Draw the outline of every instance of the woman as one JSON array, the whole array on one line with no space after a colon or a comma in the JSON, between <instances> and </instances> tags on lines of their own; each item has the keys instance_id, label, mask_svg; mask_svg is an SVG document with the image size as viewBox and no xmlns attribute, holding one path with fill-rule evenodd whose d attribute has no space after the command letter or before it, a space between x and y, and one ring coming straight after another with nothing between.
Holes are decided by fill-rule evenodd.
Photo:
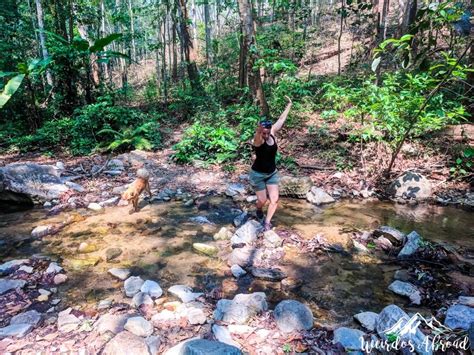
<instances>
[{"instance_id":1,"label":"woman","mask_svg":"<svg viewBox=\"0 0 474 355\"><path fill-rule=\"evenodd\" d=\"M279 179L275 160L278 147L276 142L275 135L282 127L287 118L292 105L292 100L286 96L288 103L284 111L274 125L268 120L264 120L259 123L253 140L253 146L256 154L256 158L251 168L250 177L250 182L256 192L257 200L256 205L257 209L256 213L258 219L264 219L263 208L267 200L267 190L268 192L268 198L270 202L268 208L266 217L263 224L265 231L272 229L271 220L276 210L279 197L279 192L278 185Z\"/></svg>"}]
</instances>

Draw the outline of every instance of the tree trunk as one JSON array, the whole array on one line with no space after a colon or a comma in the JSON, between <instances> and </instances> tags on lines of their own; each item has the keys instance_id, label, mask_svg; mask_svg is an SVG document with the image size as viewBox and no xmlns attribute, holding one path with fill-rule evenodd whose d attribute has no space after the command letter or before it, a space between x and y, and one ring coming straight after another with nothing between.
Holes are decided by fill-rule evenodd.
<instances>
[{"instance_id":1,"label":"tree trunk","mask_svg":"<svg viewBox=\"0 0 474 355\"><path fill-rule=\"evenodd\" d=\"M105 9L104 0L101 0L100 2L101 14L101 37L105 37L106 36L105 19ZM101 68L102 75L104 79L108 80L109 77L108 68L106 63L102 63Z\"/></svg>"},{"instance_id":2,"label":"tree trunk","mask_svg":"<svg viewBox=\"0 0 474 355\"><path fill-rule=\"evenodd\" d=\"M372 12L374 28L373 37L373 47L377 46L380 39L380 32L381 34L380 27L380 21L381 21L380 17L379 4L379 0L372 0Z\"/></svg>"},{"instance_id":3,"label":"tree trunk","mask_svg":"<svg viewBox=\"0 0 474 355\"><path fill-rule=\"evenodd\" d=\"M344 0L341 0L341 5L340 22L340 26L338 40L338 75L342 74L341 73L341 40L343 31L343 27L345 14L345 5Z\"/></svg>"},{"instance_id":4,"label":"tree trunk","mask_svg":"<svg viewBox=\"0 0 474 355\"><path fill-rule=\"evenodd\" d=\"M257 55L256 52L256 41L254 29L254 24L252 10L252 6L250 0L238 0L240 20L241 20L243 36L241 51L241 59L245 59L246 63L246 71L248 84L253 97L260 109L262 115L268 115L269 111L260 76L259 71L253 69Z\"/></svg>"},{"instance_id":5,"label":"tree trunk","mask_svg":"<svg viewBox=\"0 0 474 355\"><path fill-rule=\"evenodd\" d=\"M178 0L178 6L180 18L180 29L182 41L182 45L184 52L188 75L190 80L193 91L202 93L202 87L199 80L199 74L196 62L196 51L190 34L189 27L189 18L186 5L186 0Z\"/></svg>"},{"instance_id":6,"label":"tree trunk","mask_svg":"<svg viewBox=\"0 0 474 355\"><path fill-rule=\"evenodd\" d=\"M178 78L177 61L178 61L177 44L176 31L177 33L176 24L176 18L174 15L171 17L172 21L172 51L173 55L172 70L172 78L174 82L176 82Z\"/></svg>"},{"instance_id":7,"label":"tree trunk","mask_svg":"<svg viewBox=\"0 0 474 355\"><path fill-rule=\"evenodd\" d=\"M211 44L211 29L209 23L210 19L209 12L209 5L207 0L206 0L204 4L204 18L205 28L206 48L206 61L208 66L210 66L211 60L210 56Z\"/></svg>"},{"instance_id":8,"label":"tree trunk","mask_svg":"<svg viewBox=\"0 0 474 355\"><path fill-rule=\"evenodd\" d=\"M162 73L163 85L164 103L167 104L168 100L168 84L166 68L166 21L164 21L163 24L162 29L163 27L162 34Z\"/></svg>"},{"instance_id":9,"label":"tree trunk","mask_svg":"<svg viewBox=\"0 0 474 355\"><path fill-rule=\"evenodd\" d=\"M128 9L130 20L130 30L131 34L132 52L132 58L135 62L136 60L136 48L135 41L134 24L134 20L132 6L132 0L128 0Z\"/></svg>"},{"instance_id":10,"label":"tree trunk","mask_svg":"<svg viewBox=\"0 0 474 355\"><path fill-rule=\"evenodd\" d=\"M381 28L383 31L383 39L384 41L387 37L388 22L388 17L390 4L390 0L384 0L383 5L381 23Z\"/></svg>"},{"instance_id":11,"label":"tree trunk","mask_svg":"<svg viewBox=\"0 0 474 355\"><path fill-rule=\"evenodd\" d=\"M50 57L49 56L45 41L44 25L43 16L43 11L42 7L41 2L40 0L35 0L36 5L37 15L39 33L40 45L43 59L45 59L45 60ZM48 85L52 87L53 85L53 79L50 71L48 69L46 72L46 78Z\"/></svg>"},{"instance_id":12,"label":"tree trunk","mask_svg":"<svg viewBox=\"0 0 474 355\"><path fill-rule=\"evenodd\" d=\"M417 0L399 0L399 10L398 27L399 25L398 36L400 37L408 32L415 21L416 17L417 7Z\"/></svg>"}]
</instances>

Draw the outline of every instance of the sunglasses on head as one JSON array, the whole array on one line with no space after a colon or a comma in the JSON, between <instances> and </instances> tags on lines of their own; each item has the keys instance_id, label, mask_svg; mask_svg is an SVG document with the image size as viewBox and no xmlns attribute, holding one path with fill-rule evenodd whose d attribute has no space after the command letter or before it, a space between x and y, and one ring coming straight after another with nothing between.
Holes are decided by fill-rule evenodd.
<instances>
[{"instance_id":1,"label":"sunglasses on head","mask_svg":"<svg viewBox=\"0 0 474 355\"><path fill-rule=\"evenodd\" d=\"M272 122L269 120L264 120L260 122L260 125L264 128L268 129L272 127Z\"/></svg>"}]
</instances>

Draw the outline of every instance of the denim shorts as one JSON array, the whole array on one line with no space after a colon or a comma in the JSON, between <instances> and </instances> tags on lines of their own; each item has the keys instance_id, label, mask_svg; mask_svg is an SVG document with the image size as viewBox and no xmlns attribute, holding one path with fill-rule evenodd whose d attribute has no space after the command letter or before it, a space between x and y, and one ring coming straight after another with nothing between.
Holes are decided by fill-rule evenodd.
<instances>
[{"instance_id":1,"label":"denim shorts","mask_svg":"<svg viewBox=\"0 0 474 355\"><path fill-rule=\"evenodd\" d=\"M255 171L252 168L249 175L250 183L255 191L260 191L265 190L267 185L278 185L279 181L279 176L277 170L271 173L263 173Z\"/></svg>"}]
</instances>

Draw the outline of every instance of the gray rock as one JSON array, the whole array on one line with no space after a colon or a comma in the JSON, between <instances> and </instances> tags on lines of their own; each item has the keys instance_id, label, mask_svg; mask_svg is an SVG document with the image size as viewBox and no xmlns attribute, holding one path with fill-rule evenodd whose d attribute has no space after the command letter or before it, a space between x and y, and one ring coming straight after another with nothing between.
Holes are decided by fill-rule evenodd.
<instances>
[{"instance_id":1,"label":"gray rock","mask_svg":"<svg viewBox=\"0 0 474 355\"><path fill-rule=\"evenodd\" d=\"M104 207L109 206L113 206L117 204L120 199L120 197L113 197L104 201L100 202L100 205Z\"/></svg>"},{"instance_id":2,"label":"gray rock","mask_svg":"<svg viewBox=\"0 0 474 355\"><path fill-rule=\"evenodd\" d=\"M12 337L21 338L28 334L33 328L34 327L30 324L25 324L19 323L21 324L15 324L2 328L0 328L0 339L7 337Z\"/></svg>"},{"instance_id":3,"label":"gray rock","mask_svg":"<svg viewBox=\"0 0 474 355\"><path fill-rule=\"evenodd\" d=\"M36 227L32 230L31 235L34 238L40 238L48 235L52 233L54 229L53 226L49 225L41 225Z\"/></svg>"},{"instance_id":4,"label":"gray rock","mask_svg":"<svg viewBox=\"0 0 474 355\"><path fill-rule=\"evenodd\" d=\"M153 305L154 303L152 299L149 294L142 292L138 292L140 293L135 294L132 299L132 306L137 308L141 306L142 304L149 305Z\"/></svg>"},{"instance_id":5,"label":"gray rock","mask_svg":"<svg viewBox=\"0 0 474 355\"><path fill-rule=\"evenodd\" d=\"M278 269L274 268L255 268L255 267L251 269L251 271L252 275L257 278L269 281L280 281L288 276L282 271Z\"/></svg>"},{"instance_id":6,"label":"gray rock","mask_svg":"<svg viewBox=\"0 0 474 355\"><path fill-rule=\"evenodd\" d=\"M125 330L127 330L132 333L138 336L145 337L152 335L153 331L153 325L143 317L130 317L126 322L124 326Z\"/></svg>"},{"instance_id":7,"label":"gray rock","mask_svg":"<svg viewBox=\"0 0 474 355\"><path fill-rule=\"evenodd\" d=\"M127 314L116 314L118 315L110 314L103 314L96 323L95 326L96 331L100 334L103 334L107 332L111 332L117 334L124 330L124 326L128 318L131 316Z\"/></svg>"},{"instance_id":8,"label":"gray rock","mask_svg":"<svg viewBox=\"0 0 474 355\"><path fill-rule=\"evenodd\" d=\"M45 272L46 274L50 274L52 273L56 274L61 272L64 269L56 263L55 262L51 262Z\"/></svg>"},{"instance_id":9,"label":"gray rock","mask_svg":"<svg viewBox=\"0 0 474 355\"><path fill-rule=\"evenodd\" d=\"M474 297L472 296L459 296L458 298L458 302L459 304L471 307L474 307Z\"/></svg>"},{"instance_id":10,"label":"gray rock","mask_svg":"<svg viewBox=\"0 0 474 355\"><path fill-rule=\"evenodd\" d=\"M174 285L169 288L168 291L169 292L180 299L184 303L186 303L194 301L194 300L202 295L202 293L197 293L193 292L191 288L189 286L181 285Z\"/></svg>"},{"instance_id":11,"label":"gray rock","mask_svg":"<svg viewBox=\"0 0 474 355\"><path fill-rule=\"evenodd\" d=\"M13 289L22 288L26 285L26 281L22 280L2 279L0 279L0 295L1 295Z\"/></svg>"},{"instance_id":12,"label":"gray rock","mask_svg":"<svg viewBox=\"0 0 474 355\"><path fill-rule=\"evenodd\" d=\"M231 243L234 245L243 243L248 245L256 241L258 235L263 229L262 225L258 222L254 220L249 220L244 225L237 229L237 230L231 239Z\"/></svg>"},{"instance_id":13,"label":"gray rock","mask_svg":"<svg viewBox=\"0 0 474 355\"><path fill-rule=\"evenodd\" d=\"M112 268L108 270L109 274L121 280L125 280L129 277L131 273L129 269L119 268Z\"/></svg>"},{"instance_id":14,"label":"gray rock","mask_svg":"<svg viewBox=\"0 0 474 355\"><path fill-rule=\"evenodd\" d=\"M387 334L393 334L399 337L406 342L410 341L413 343L418 354L425 355L433 354L430 350L425 350L425 345L427 341L426 337L419 328L416 331L400 334L400 330L405 326L410 319L407 313L397 306L392 304L384 308L380 313L376 323L376 329L378 334L382 339L387 340Z\"/></svg>"},{"instance_id":15,"label":"gray rock","mask_svg":"<svg viewBox=\"0 0 474 355\"><path fill-rule=\"evenodd\" d=\"M218 301L214 315L215 320L222 320L225 322L241 324L245 324L250 318L268 309L268 305L266 301L266 296L262 291L250 294L239 294L235 296L233 300L222 299Z\"/></svg>"},{"instance_id":16,"label":"gray rock","mask_svg":"<svg viewBox=\"0 0 474 355\"><path fill-rule=\"evenodd\" d=\"M468 306L456 304L448 308L444 324L449 327L453 329L459 328L465 330L469 330L471 324L474 323L474 308Z\"/></svg>"},{"instance_id":17,"label":"gray rock","mask_svg":"<svg viewBox=\"0 0 474 355\"><path fill-rule=\"evenodd\" d=\"M378 314L374 312L363 312L356 314L354 317L364 328L370 331L374 331L375 329L376 322L378 317Z\"/></svg>"},{"instance_id":18,"label":"gray rock","mask_svg":"<svg viewBox=\"0 0 474 355\"><path fill-rule=\"evenodd\" d=\"M144 280L137 276L132 276L125 280L124 285L125 293L127 297L132 297L139 292L141 288L144 283Z\"/></svg>"},{"instance_id":19,"label":"gray rock","mask_svg":"<svg viewBox=\"0 0 474 355\"><path fill-rule=\"evenodd\" d=\"M29 262L29 259L19 259L15 260L11 260L4 263L0 265L0 275L2 275L6 274L12 269L18 266L21 266Z\"/></svg>"},{"instance_id":20,"label":"gray rock","mask_svg":"<svg viewBox=\"0 0 474 355\"><path fill-rule=\"evenodd\" d=\"M345 327L341 327L334 331L334 336L333 343L340 343L344 347L346 351L362 350L362 342L361 337L364 337L365 333L359 330Z\"/></svg>"},{"instance_id":21,"label":"gray rock","mask_svg":"<svg viewBox=\"0 0 474 355\"><path fill-rule=\"evenodd\" d=\"M406 282L408 282L410 279L411 278L409 273L407 270L403 270L403 269L401 270L397 270L394 274L394 279Z\"/></svg>"},{"instance_id":22,"label":"gray rock","mask_svg":"<svg viewBox=\"0 0 474 355\"><path fill-rule=\"evenodd\" d=\"M247 273L243 268L236 264L235 264L231 266L231 273L232 273L234 277L239 278Z\"/></svg>"},{"instance_id":23,"label":"gray rock","mask_svg":"<svg viewBox=\"0 0 474 355\"><path fill-rule=\"evenodd\" d=\"M87 208L94 211L99 211L103 210L103 208L100 204L96 203L90 203Z\"/></svg>"},{"instance_id":24,"label":"gray rock","mask_svg":"<svg viewBox=\"0 0 474 355\"><path fill-rule=\"evenodd\" d=\"M79 318L78 318L74 315L69 312L71 312L71 308L69 308L59 313L57 321L58 329L61 332L70 332L76 329L77 329L81 322Z\"/></svg>"},{"instance_id":25,"label":"gray rock","mask_svg":"<svg viewBox=\"0 0 474 355\"><path fill-rule=\"evenodd\" d=\"M53 283L56 285L58 285L62 284L66 282L68 278L67 275L63 274L56 274L53 279Z\"/></svg>"},{"instance_id":26,"label":"gray rock","mask_svg":"<svg viewBox=\"0 0 474 355\"><path fill-rule=\"evenodd\" d=\"M247 212L242 212L242 213L235 217L233 221L234 226L238 228L247 222L249 218L249 216Z\"/></svg>"},{"instance_id":27,"label":"gray rock","mask_svg":"<svg viewBox=\"0 0 474 355\"><path fill-rule=\"evenodd\" d=\"M124 170L124 163L121 161L123 160L115 159L111 159L107 164L107 168L113 170Z\"/></svg>"},{"instance_id":28,"label":"gray rock","mask_svg":"<svg viewBox=\"0 0 474 355\"><path fill-rule=\"evenodd\" d=\"M240 183L232 183L230 184L229 184L225 192L226 195L230 197L232 197L240 194L241 195L245 195L246 191L246 188L244 184Z\"/></svg>"},{"instance_id":29,"label":"gray rock","mask_svg":"<svg viewBox=\"0 0 474 355\"><path fill-rule=\"evenodd\" d=\"M9 201L8 197L13 195L8 192L25 195L31 199L34 197L44 201L59 198L60 195L70 189L61 181L59 172L55 166L34 164L34 163L16 163L7 165L0 169L0 200ZM13 203L18 202L13 199Z\"/></svg>"},{"instance_id":30,"label":"gray rock","mask_svg":"<svg viewBox=\"0 0 474 355\"><path fill-rule=\"evenodd\" d=\"M240 344L239 344L233 340L231 335L229 331L226 327L215 324L212 327L212 331L216 339L221 342L235 347L240 349L241 348Z\"/></svg>"},{"instance_id":31,"label":"gray rock","mask_svg":"<svg viewBox=\"0 0 474 355\"><path fill-rule=\"evenodd\" d=\"M142 292L147 294L153 298L158 298L162 296L163 292L162 288L160 286L157 282L150 280L146 280L143 284L140 289L141 291Z\"/></svg>"},{"instance_id":32,"label":"gray rock","mask_svg":"<svg viewBox=\"0 0 474 355\"><path fill-rule=\"evenodd\" d=\"M195 217L191 217L190 220L192 222L200 224L207 224L214 225L207 217L201 216L197 216Z\"/></svg>"},{"instance_id":33,"label":"gray rock","mask_svg":"<svg viewBox=\"0 0 474 355\"><path fill-rule=\"evenodd\" d=\"M393 247L392 243L386 238L382 236L381 236L374 240L375 245L381 249L384 250L390 251Z\"/></svg>"},{"instance_id":34,"label":"gray rock","mask_svg":"<svg viewBox=\"0 0 474 355\"><path fill-rule=\"evenodd\" d=\"M201 339L198 337L194 337L189 339L188 339L181 342L171 348L166 351L165 352L163 355L183 355L184 353L184 349L187 343L192 342L190 341Z\"/></svg>"},{"instance_id":35,"label":"gray rock","mask_svg":"<svg viewBox=\"0 0 474 355\"><path fill-rule=\"evenodd\" d=\"M31 310L23 313L21 313L13 317L10 321L10 325L17 324L28 324L32 326L32 327L36 327L42 319L42 315L35 310Z\"/></svg>"},{"instance_id":36,"label":"gray rock","mask_svg":"<svg viewBox=\"0 0 474 355\"><path fill-rule=\"evenodd\" d=\"M158 355L158 353L161 343L161 339L157 336L150 336L146 338L145 341L148 346L149 351L150 355Z\"/></svg>"},{"instance_id":37,"label":"gray rock","mask_svg":"<svg viewBox=\"0 0 474 355\"><path fill-rule=\"evenodd\" d=\"M122 253L123 252L121 248L110 248L106 250L106 261L109 262L119 257Z\"/></svg>"},{"instance_id":38,"label":"gray rock","mask_svg":"<svg viewBox=\"0 0 474 355\"><path fill-rule=\"evenodd\" d=\"M18 271L22 271L29 274L33 273L34 270L33 267L25 265L21 266L18 270Z\"/></svg>"},{"instance_id":39,"label":"gray rock","mask_svg":"<svg viewBox=\"0 0 474 355\"><path fill-rule=\"evenodd\" d=\"M311 189L313 185L312 180L308 177L300 177L282 176L280 180L279 189L280 196L294 197L303 199L306 198L307 194Z\"/></svg>"},{"instance_id":40,"label":"gray rock","mask_svg":"<svg viewBox=\"0 0 474 355\"><path fill-rule=\"evenodd\" d=\"M254 260L254 258L258 251L258 249L248 246L246 246L242 248L234 248L228 258L227 264L230 266L235 264L244 267L248 266L252 264Z\"/></svg>"},{"instance_id":41,"label":"gray rock","mask_svg":"<svg viewBox=\"0 0 474 355\"><path fill-rule=\"evenodd\" d=\"M297 301L293 300L284 300L279 303L275 308L273 314L278 327L282 331L286 333L292 332L298 330L308 330L312 328L314 320L311 310L305 305Z\"/></svg>"},{"instance_id":42,"label":"gray rock","mask_svg":"<svg viewBox=\"0 0 474 355\"><path fill-rule=\"evenodd\" d=\"M218 355L240 355L243 353L237 347L230 345L217 341L213 341L202 339L197 339L188 342L184 345L182 355L209 355L213 354Z\"/></svg>"},{"instance_id":43,"label":"gray rock","mask_svg":"<svg viewBox=\"0 0 474 355\"><path fill-rule=\"evenodd\" d=\"M369 249L366 246L354 239L352 241L354 249L358 253L364 254L369 253Z\"/></svg>"},{"instance_id":44,"label":"gray rock","mask_svg":"<svg viewBox=\"0 0 474 355\"><path fill-rule=\"evenodd\" d=\"M307 193L306 198L309 202L314 204L317 205L326 204L335 202L334 198L324 191L323 189L313 186L309 192Z\"/></svg>"},{"instance_id":45,"label":"gray rock","mask_svg":"<svg viewBox=\"0 0 474 355\"><path fill-rule=\"evenodd\" d=\"M84 187L78 184L71 181L66 181L62 180L67 187L71 189L80 193L85 192L86 190Z\"/></svg>"},{"instance_id":46,"label":"gray rock","mask_svg":"<svg viewBox=\"0 0 474 355\"><path fill-rule=\"evenodd\" d=\"M226 227L222 227L213 237L214 240L229 240L232 236L232 232L229 231Z\"/></svg>"},{"instance_id":47,"label":"gray rock","mask_svg":"<svg viewBox=\"0 0 474 355\"><path fill-rule=\"evenodd\" d=\"M206 323L207 319L205 312L201 308L195 307L188 307L186 311L186 316L190 324L194 325L198 324L202 324Z\"/></svg>"},{"instance_id":48,"label":"gray rock","mask_svg":"<svg viewBox=\"0 0 474 355\"><path fill-rule=\"evenodd\" d=\"M109 341L104 348L102 355L149 355L149 347L145 339L132 333L128 331L122 331Z\"/></svg>"},{"instance_id":49,"label":"gray rock","mask_svg":"<svg viewBox=\"0 0 474 355\"><path fill-rule=\"evenodd\" d=\"M421 236L415 231L413 231L407 235L407 239L405 244L402 249L398 254L398 258L401 258L408 257L414 254L420 247L420 243L422 240Z\"/></svg>"},{"instance_id":50,"label":"gray rock","mask_svg":"<svg viewBox=\"0 0 474 355\"><path fill-rule=\"evenodd\" d=\"M432 187L430 181L426 177L421 174L409 171L403 174L391 183L389 187L387 192L392 196L396 198L413 199L420 200L429 199L432 195Z\"/></svg>"},{"instance_id":51,"label":"gray rock","mask_svg":"<svg viewBox=\"0 0 474 355\"><path fill-rule=\"evenodd\" d=\"M413 284L396 280L390 284L388 288L393 292L400 295L404 296L409 297L411 301L415 304L420 304L421 302L421 296L419 290Z\"/></svg>"},{"instance_id":52,"label":"gray rock","mask_svg":"<svg viewBox=\"0 0 474 355\"><path fill-rule=\"evenodd\" d=\"M264 232L264 244L269 247L275 247L273 248L281 247L283 242L283 240L275 231L271 230Z\"/></svg>"},{"instance_id":53,"label":"gray rock","mask_svg":"<svg viewBox=\"0 0 474 355\"><path fill-rule=\"evenodd\" d=\"M112 305L112 300L104 299L106 300L103 300L99 301L98 306L97 304L97 309L100 310L104 310L110 308Z\"/></svg>"},{"instance_id":54,"label":"gray rock","mask_svg":"<svg viewBox=\"0 0 474 355\"><path fill-rule=\"evenodd\" d=\"M398 230L394 228L387 226L382 226L375 230L374 229L373 235L377 237L382 236L388 239L391 243L396 244L403 244L406 238L406 235Z\"/></svg>"}]
</instances>

